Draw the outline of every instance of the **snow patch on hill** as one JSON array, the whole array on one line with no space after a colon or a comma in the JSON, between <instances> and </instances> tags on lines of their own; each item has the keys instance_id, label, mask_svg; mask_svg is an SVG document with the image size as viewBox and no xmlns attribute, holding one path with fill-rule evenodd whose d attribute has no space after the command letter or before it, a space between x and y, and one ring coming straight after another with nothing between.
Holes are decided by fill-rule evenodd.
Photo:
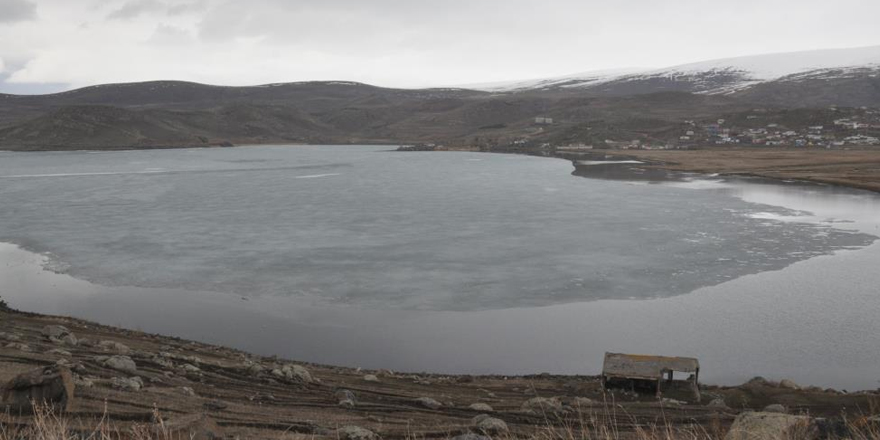
<instances>
[{"instance_id":1,"label":"snow patch on hill","mask_svg":"<svg viewBox=\"0 0 880 440\"><path fill-rule=\"evenodd\" d=\"M811 79L830 79L854 77L868 73L880 71L880 46L855 48L816 50L810 51L768 54L711 60L651 70L641 69L625 69L588 72L557 77L531 80L473 85L464 87L480 90L499 92L510 92L558 88L588 88L613 82L627 82L661 80L690 83L694 93L719 94L732 93L768 81L789 81Z\"/></svg>"},{"instance_id":2,"label":"snow patch on hill","mask_svg":"<svg viewBox=\"0 0 880 440\"><path fill-rule=\"evenodd\" d=\"M598 70L584 72L557 77L512 81L505 81L486 83L464 85L459 88L495 92L505 92L535 90L562 87L580 87L599 84L604 82L613 80L629 74L645 71L647 69L641 68L624 68L622 69Z\"/></svg>"}]
</instances>

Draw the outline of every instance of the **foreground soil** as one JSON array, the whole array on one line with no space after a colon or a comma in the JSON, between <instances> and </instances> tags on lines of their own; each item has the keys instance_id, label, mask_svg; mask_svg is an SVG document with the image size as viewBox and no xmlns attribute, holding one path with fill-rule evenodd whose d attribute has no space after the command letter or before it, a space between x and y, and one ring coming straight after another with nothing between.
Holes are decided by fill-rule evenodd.
<instances>
[{"instance_id":1,"label":"foreground soil","mask_svg":"<svg viewBox=\"0 0 880 440\"><path fill-rule=\"evenodd\" d=\"M531 436L550 430L567 430L610 425L624 433L655 424L684 427L696 424L721 436L739 412L782 403L791 412L831 418L860 417L880 408L880 392L865 391L856 393L797 387L757 379L738 387L702 386L702 401L697 404L687 390L670 388L659 401L654 395L619 390L603 392L597 376L449 376L369 371L302 363L312 379L285 377L271 371L292 365L293 361L253 355L233 349L99 325L71 318L53 317L0 310L0 384L23 372L58 363L69 365L76 375L76 391L70 415L84 431L106 416L122 431L153 422L155 409L168 424L207 417L223 437L256 438L338 438L337 428L352 425L366 428L385 438L449 438L469 431L474 417L486 413L505 422L514 436ZM49 325L62 325L75 334L76 344L48 339L42 331ZM136 362L137 371L126 373L107 366L106 357L122 353ZM523 404L536 397L555 398L561 405L556 409L546 407L531 411ZM26 414L0 415L0 426L28 425L32 419ZM144 385L138 390L125 389L118 381L140 376ZM434 398L441 406L423 403L419 398ZM491 406L491 412L486 408L470 408L475 402ZM339 402L345 397L354 397L354 405Z\"/></svg>"},{"instance_id":2,"label":"foreground soil","mask_svg":"<svg viewBox=\"0 0 880 440\"><path fill-rule=\"evenodd\" d=\"M631 150L615 153L659 164L654 166L675 170L709 173L748 175L788 180L801 180L852 187L880 192L880 149L866 150L757 149L734 149L709 148L701 150Z\"/></svg>"}]
</instances>

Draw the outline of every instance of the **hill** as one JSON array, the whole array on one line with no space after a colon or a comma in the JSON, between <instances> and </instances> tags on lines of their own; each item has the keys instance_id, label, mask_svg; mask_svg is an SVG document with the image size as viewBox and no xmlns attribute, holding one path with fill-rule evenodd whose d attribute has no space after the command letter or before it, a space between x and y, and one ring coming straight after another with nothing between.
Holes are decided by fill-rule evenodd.
<instances>
[{"instance_id":1,"label":"hill","mask_svg":"<svg viewBox=\"0 0 880 440\"><path fill-rule=\"evenodd\" d=\"M252 354L235 349L100 325L80 320L15 312L0 306L0 384L13 391L0 399L0 438L128 438L127 433L143 433L129 438L283 438L342 439L482 438L468 431L503 438L541 438L549 440L578 438L721 439L737 417L776 403L793 414L810 414L824 434L836 433L845 438L876 438L877 419L866 416L863 408L872 408L878 395L873 391L849 392L814 387L802 388L790 381L772 382L758 377L741 386L723 387L700 384L701 400L697 401L691 388L679 382L662 385L663 399L656 398L654 386L639 394L625 389L603 389L600 376L479 376L400 373L311 364ZM23 414L13 397L37 393L44 396L62 391L40 387L56 380L66 383L65 419L32 417L26 404ZM27 435L29 429L42 424L44 429L55 427L54 435ZM18 375L36 371L41 374L16 381ZM481 422L491 416L492 424Z\"/></svg>"},{"instance_id":2,"label":"hill","mask_svg":"<svg viewBox=\"0 0 880 440\"><path fill-rule=\"evenodd\" d=\"M525 142L535 146L545 143L580 143L604 146L610 142L638 140L643 143L674 144L691 129L682 126L683 121L735 119L760 106L764 122L791 108L822 114L831 104L843 108L880 107L880 46L864 48L766 55L710 61L650 71L604 72L486 86L479 90L463 88L395 89L341 81L316 81L241 87L218 86L176 81L161 81L100 85L47 95L0 95L0 149L22 150L153 148L263 143L431 143L484 148ZM808 127L794 124L787 129L804 132ZM875 116L856 115L869 122ZM805 116L804 124L816 117ZM876 136L871 132L853 134Z\"/></svg>"}]
</instances>

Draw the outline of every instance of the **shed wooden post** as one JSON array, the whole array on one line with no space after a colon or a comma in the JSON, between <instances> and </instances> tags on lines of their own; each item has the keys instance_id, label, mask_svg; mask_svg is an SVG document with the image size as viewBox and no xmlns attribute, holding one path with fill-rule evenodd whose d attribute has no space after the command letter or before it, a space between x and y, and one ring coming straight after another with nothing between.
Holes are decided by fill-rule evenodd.
<instances>
[{"instance_id":1,"label":"shed wooden post","mask_svg":"<svg viewBox=\"0 0 880 440\"><path fill-rule=\"evenodd\" d=\"M693 376L693 390L696 402L699 403L701 400L701 394L699 388L699 379L698 381L699 373L699 368L697 368L694 375Z\"/></svg>"}]
</instances>

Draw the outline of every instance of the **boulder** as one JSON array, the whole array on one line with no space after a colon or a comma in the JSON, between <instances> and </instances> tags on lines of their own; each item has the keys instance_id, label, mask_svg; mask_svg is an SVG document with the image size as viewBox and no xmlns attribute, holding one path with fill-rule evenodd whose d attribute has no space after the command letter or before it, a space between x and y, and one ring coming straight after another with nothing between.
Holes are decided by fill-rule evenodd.
<instances>
[{"instance_id":1,"label":"boulder","mask_svg":"<svg viewBox=\"0 0 880 440\"><path fill-rule=\"evenodd\" d=\"M667 398L661 398L660 401L661 405L678 407L684 405L688 402L686 402L679 400Z\"/></svg>"},{"instance_id":2,"label":"boulder","mask_svg":"<svg viewBox=\"0 0 880 440\"><path fill-rule=\"evenodd\" d=\"M572 406L576 408L583 407L590 407L596 404L596 402L589 398L583 397L575 397L572 402Z\"/></svg>"},{"instance_id":3,"label":"boulder","mask_svg":"<svg viewBox=\"0 0 880 440\"><path fill-rule=\"evenodd\" d=\"M224 402L217 400L213 400L215 401L204 402L203 407L209 410L216 411L220 411L224 410L228 408L228 404Z\"/></svg>"},{"instance_id":4,"label":"boulder","mask_svg":"<svg viewBox=\"0 0 880 440\"><path fill-rule=\"evenodd\" d=\"M334 396L340 403L345 400L348 400L353 402L357 402L357 398L354 392L350 390L346 389L339 389L335 391Z\"/></svg>"},{"instance_id":5,"label":"boulder","mask_svg":"<svg viewBox=\"0 0 880 440\"><path fill-rule=\"evenodd\" d=\"M16 334L3 332L0 332L0 339L12 342L17 342L21 340L21 336Z\"/></svg>"},{"instance_id":6,"label":"boulder","mask_svg":"<svg viewBox=\"0 0 880 440\"><path fill-rule=\"evenodd\" d=\"M782 388L794 390L798 390L802 388L794 382L790 380L786 379L783 380L779 382L779 387Z\"/></svg>"},{"instance_id":7,"label":"boulder","mask_svg":"<svg viewBox=\"0 0 880 440\"><path fill-rule=\"evenodd\" d=\"M442 403L432 398L428 397L420 397L415 400L418 404L424 407L434 410L438 409L442 407Z\"/></svg>"},{"instance_id":8,"label":"boulder","mask_svg":"<svg viewBox=\"0 0 880 440\"><path fill-rule=\"evenodd\" d=\"M94 386L94 382L92 379L78 375L74 375L74 383L76 388L91 388Z\"/></svg>"},{"instance_id":9,"label":"boulder","mask_svg":"<svg viewBox=\"0 0 880 440\"><path fill-rule=\"evenodd\" d=\"M16 349L25 352L31 352L33 351L31 347L26 344L22 343L15 342L5 345L5 348Z\"/></svg>"},{"instance_id":10,"label":"boulder","mask_svg":"<svg viewBox=\"0 0 880 440\"><path fill-rule=\"evenodd\" d=\"M153 356L150 361L156 364L165 369L170 369L168 370L175 368L174 363L166 358L159 356Z\"/></svg>"},{"instance_id":11,"label":"boulder","mask_svg":"<svg viewBox=\"0 0 880 440\"><path fill-rule=\"evenodd\" d=\"M521 409L522 411L535 414L554 413L559 413L563 411L563 406L558 398L551 398L535 397L528 400L522 404Z\"/></svg>"},{"instance_id":12,"label":"boulder","mask_svg":"<svg viewBox=\"0 0 880 440\"><path fill-rule=\"evenodd\" d=\"M291 380L297 381L305 383L312 383L313 381L312 377L308 370L303 367L299 365L285 365L281 370L283 374L286 379Z\"/></svg>"},{"instance_id":13,"label":"boulder","mask_svg":"<svg viewBox=\"0 0 880 440\"><path fill-rule=\"evenodd\" d=\"M182 394L186 395L187 396L193 397L197 396L193 388L184 386L180 388Z\"/></svg>"},{"instance_id":14,"label":"boulder","mask_svg":"<svg viewBox=\"0 0 880 440\"><path fill-rule=\"evenodd\" d=\"M347 399L343 399L338 402L338 406L339 406L343 408L353 408L357 405L356 404L353 400Z\"/></svg>"},{"instance_id":15,"label":"boulder","mask_svg":"<svg viewBox=\"0 0 880 440\"><path fill-rule=\"evenodd\" d=\"M64 412L68 411L73 403L75 386L72 374L68 368L56 366L49 366L28 371L15 377L3 387L3 402L11 406L14 411L30 411L33 402L54 406Z\"/></svg>"},{"instance_id":16,"label":"boulder","mask_svg":"<svg viewBox=\"0 0 880 440\"><path fill-rule=\"evenodd\" d=\"M357 426L349 425L338 429L336 435L341 440L376 440L380 437L375 433L365 428Z\"/></svg>"},{"instance_id":17,"label":"boulder","mask_svg":"<svg viewBox=\"0 0 880 440\"><path fill-rule=\"evenodd\" d=\"M756 376L745 383L742 386L746 388L751 388L771 386L773 384L766 379L760 376Z\"/></svg>"},{"instance_id":18,"label":"boulder","mask_svg":"<svg viewBox=\"0 0 880 440\"><path fill-rule=\"evenodd\" d=\"M377 376L372 374L368 374L363 376L363 380L369 382L378 382L379 380Z\"/></svg>"},{"instance_id":19,"label":"boulder","mask_svg":"<svg viewBox=\"0 0 880 440\"><path fill-rule=\"evenodd\" d=\"M126 356L116 355L117 356L112 356L103 361L103 365L109 368L126 373L133 374L137 372L137 368L136 364L130 357Z\"/></svg>"},{"instance_id":20,"label":"boulder","mask_svg":"<svg viewBox=\"0 0 880 440\"><path fill-rule=\"evenodd\" d=\"M71 331L67 328L63 326L59 325L47 325L41 329L41 335L48 339L56 339L60 340L63 336L71 334Z\"/></svg>"},{"instance_id":21,"label":"boulder","mask_svg":"<svg viewBox=\"0 0 880 440\"><path fill-rule=\"evenodd\" d=\"M352 408L356 406L357 399L355 394L351 391L347 389L339 389L333 394L338 400L338 405L345 408Z\"/></svg>"},{"instance_id":22,"label":"boulder","mask_svg":"<svg viewBox=\"0 0 880 440\"><path fill-rule=\"evenodd\" d=\"M141 390L144 386L143 380L139 377L128 378L114 377L111 381L111 386L116 389L127 391L136 392Z\"/></svg>"},{"instance_id":23,"label":"boulder","mask_svg":"<svg viewBox=\"0 0 880 440\"><path fill-rule=\"evenodd\" d=\"M225 438L225 434L212 418L202 414L195 414L178 417L164 422L163 426L157 426L153 438L178 438L190 440L215 440Z\"/></svg>"},{"instance_id":24,"label":"boulder","mask_svg":"<svg viewBox=\"0 0 880 440\"><path fill-rule=\"evenodd\" d=\"M779 404L771 404L766 406L763 410L763 412L774 413L786 413L787 411L785 407L783 405Z\"/></svg>"},{"instance_id":25,"label":"boulder","mask_svg":"<svg viewBox=\"0 0 880 440\"><path fill-rule=\"evenodd\" d=\"M251 374L256 376L264 372L265 368L259 363L250 359L244 359L244 368Z\"/></svg>"},{"instance_id":26,"label":"boulder","mask_svg":"<svg viewBox=\"0 0 880 440\"><path fill-rule=\"evenodd\" d=\"M487 416L483 417L478 416L479 417L474 418L473 428L476 430L487 435L495 435L507 433L509 431L506 422L500 419Z\"/></svg>"},{"instance_id":27,"label":"boulder","mask_svg":"<svg viewBox=\"0 0 880 440\"><path fill-rule=\"evenodd\" d=\"M791 439L806 440L815 439L817 431L812 420L806 416L798 416L785 414L761 412L746 412L737 416L723 440L780 440Z\"/></svg>"},{"instance_id":28,"label":"boulder","mask_svg":"<svg viewBox=\"0 0 880 440\"><path fill-rule=\"evenodd\" d=\"M47 351L46 354L53 355L63 356L67 357L71 357L72 355L73 354L68 351L64 350L55 348L57 349L52 349Z\"/></svg>"},{"instance_id":29,"label":"boulder","mask_svg":"<svg viewBox=\"0 0 880 440\"><path fill-rule=\"evenodd\" d=\"M122 354L127 354L131 351L129 347L121 343L114 341L109 340L105 340L98 343L98 348L99 348L105 351L117 353Z\"/></svg>"},{"instance_id":30,"label":"boulder","mask_svg":"<svg viewBox=\"0 0 880 440\"><path fill-rule=\"evenodd\" d=\"M707 405L708 408L716 409L721 410L725 410L730 409L724 400L724 399L720 398L716 398L709 402Z\"/></svg>"},{"instance_id":31,"label":"boulder","mask_svg":"<svg viewBox=\"0 0 880 440\"><path fill-rule=\"evenodd\" d=\"M494 410L491 406L485 403L475 403L470 405L469 404L469 409L476 411L485 412L493 412Z\"/></svg>"},{"instance_id":32,"label":"boulder","mask_svg":"<svg viewBox=\"0 0 880 440\"><path fill-rule=\"evenodd\" d=\"M487 414L481 414L476 416L471 419L471 424L472 426L476 426L478 424L483 420L487 418L490 418L491 416Z\"/></svg>"}]
</instances>

